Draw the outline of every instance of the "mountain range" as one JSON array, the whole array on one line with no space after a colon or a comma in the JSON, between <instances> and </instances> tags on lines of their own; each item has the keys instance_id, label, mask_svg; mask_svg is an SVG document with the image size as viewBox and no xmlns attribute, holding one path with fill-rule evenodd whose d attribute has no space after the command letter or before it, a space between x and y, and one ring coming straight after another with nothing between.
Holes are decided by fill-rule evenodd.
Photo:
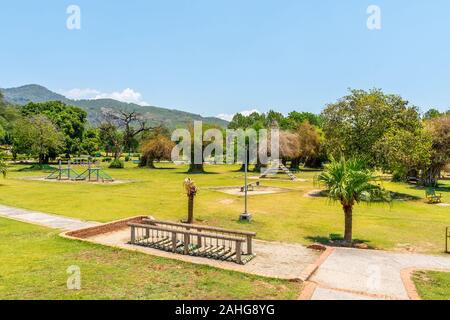
<instances>
[{"instance_id":1,"label":"mountain range","mask_svg":"<svg viewBox=\"0 0 450 320\"><path fill-rule=\"evenodd\" d=\"M204 117L200 115L182 111L153 106L143 106L136 104L123 102L112 99L74 100L52 91L40 85L32 84L13 88L0 89L6 101L15 105L24 105L30 102L42 102L58 100L70 105L78 106L87 112L89 122L94 125L100 123L102 118L102 109L106 108L127 111L136 111L143 115L148 121L150 125L163 125L170 129L180 127L184 127L188 124L194 121L202 121L206 123L226 127L229 122L215 117Z\"/></svg>"}]
</instances>

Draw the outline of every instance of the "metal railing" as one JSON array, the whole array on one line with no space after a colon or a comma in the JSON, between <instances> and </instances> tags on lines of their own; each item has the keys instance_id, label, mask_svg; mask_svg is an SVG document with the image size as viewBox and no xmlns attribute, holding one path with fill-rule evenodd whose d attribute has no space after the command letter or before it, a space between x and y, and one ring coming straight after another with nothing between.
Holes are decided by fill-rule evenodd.
<instances>
[{"instance_id":1,"label":"metal railing","mask_svg":"<svg viewBox=\"0 0 450 320\"><path fill-rule=\"evenodd\" d=\"M225 261L232 261L240 264L244 264L249 261L255 256L252 250L252 239L256 234L253 232L237 231L219 228L163 221L144 219L142 223L128 223L131 229L130 244L145 246L176 253L210 258Z\"/></svg>"}]
</instances>

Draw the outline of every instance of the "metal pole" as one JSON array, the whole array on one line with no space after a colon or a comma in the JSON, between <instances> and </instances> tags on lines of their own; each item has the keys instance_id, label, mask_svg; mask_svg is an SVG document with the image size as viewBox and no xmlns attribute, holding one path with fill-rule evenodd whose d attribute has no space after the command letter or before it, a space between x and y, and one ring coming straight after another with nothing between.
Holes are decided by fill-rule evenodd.
<instances>
[{"instance_id":1,"label":"metal pole","mask_svg":"<svg viewBox=\"0 0 450 320\"><path fill-rule=\"evenodd\" d=\"M247 193L248 189L247 180L248 162L247 155L248 157L248 150L246 145L245 147L245 160L244 164L245 170L245 184L244 188L245 194L245 210L244 214L247 214L248 208L248 202L247 198L248 194Z\"/></svg>"},{"instance_id":2,"label":"metal pole","mask_svg":"<svg viewBox=\"0 0 450 320\"><path fill-rule=\"evenodd\" d=\"M248 147L246 144L245 149L245 157L244 164L245 174L244 172L245 180L244 191L245 209L244 213L241 214L239 220L242 221L251 221L252 217L252 215L248 213L248 180L247 176L248 170Z\"/></svg>"}]
</instances>

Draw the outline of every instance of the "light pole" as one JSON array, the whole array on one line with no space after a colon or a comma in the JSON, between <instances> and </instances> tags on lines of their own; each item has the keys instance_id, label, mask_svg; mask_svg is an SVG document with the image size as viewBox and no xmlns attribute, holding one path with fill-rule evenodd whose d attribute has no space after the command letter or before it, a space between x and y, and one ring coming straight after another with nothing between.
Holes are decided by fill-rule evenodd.
<instances>
[{"instance_id":1,"label":"light pole","mask_svg":"<svg viewBox=\"0 0 450 320\"><path fill-rule=\"evenodd\" d=\"M250 222L252 218L252 215L248 213L248 184L247 180L248 166L248 147L246 144L245 149L245 154L244 167L245 171L244 172L245 179L244 192L245 208L244 213L241 214L239 220L242 221L246 221Z\"/></svg>"}]
</instances>

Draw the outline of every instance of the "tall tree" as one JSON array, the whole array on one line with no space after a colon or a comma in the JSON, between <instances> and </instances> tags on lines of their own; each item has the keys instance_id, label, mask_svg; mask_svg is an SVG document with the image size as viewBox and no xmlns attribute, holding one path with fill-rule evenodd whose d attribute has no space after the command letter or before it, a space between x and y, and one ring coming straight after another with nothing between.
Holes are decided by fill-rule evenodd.
<instances>
[{"instance_id":1,"label":"tall tree","mask_svg":"<svg viewBox=\"0 0 450 320\"><path fill-rule=\"evenodd\" d=\"M430 163L428 167L422 172L422 183L427 186L436 186L441 172L446 165L446 164L450 162L450 115L446 115L426 121L425 123L425 127L427 131L431 136L432 141Z\"/></svg>"},{"instance_id":2,"label":"tall tree","mask_svg":"<svg viewBox=\"0 0 450 320\"><path fill-rule=\"evenodd\" d=\"M372 166L376 165L376 151L374 148L375 143L380 140L387 131L392 128L396 128L414 132L421 128L420 116L416 107L409 106L408 102L397 95L384 94L380 89L374 89L369 91L359 90L351 90L349 94L336 102L328 105L322 112L323 124L323 128L325 135L325 140L327 151L336 157L338 157L342 154L348 158L353 157L358 157L366 160Z\"/></svg>"},{"instance_id":3,"label":"tall tree","mask_svg":"<svg viewBox=\"0 0 450 320\"><path fill-rule=\"evenodd\" d=\"M105 149L106 153L112 152L115 161L119 160L122 153L122 146L123 138L122 134L114 124L107 122L105 122L100 125L99 129L100 133L99 136L102 143Z\"/></svg>"},{"instance_id":4,"label":"tall tree","mask_svg":"<svg viewBox=\"0 0 450 320\"><path fill-rule=\"evenodd\" d=\"M155 168L154 161L167 160L171 160L171 152L175 144L168 137L164 135L160 134L161 135L156 135L149 139L144 142L141 148L142 155L140 161L140 166L142 167Z\"/></svg>"},{"instance_id":5,"label":"tall tree","mask_svg":"<svg viewBox=\"0 0 450 320\"><path fill-rule=\"evenodd\" d=\"M148 132L154 128L148 126L145 118L139 113L135 111L127 111L121 110L117 111L108 109L109 110L104 110L104 118L107 118L109 123L114 123L118 128L123 130L122 138L123 140L123 150L129 153L133 151L133 149L137 147L138 143L136 140L137 136L142 133Z\"/></svg>"},{"instance_id":6,"label":"tall tree","mask_svg":"<svg viewBox=\"0 0 450 320\"><path fill-rule=\"evenodd\" d=\"M377 185L373 184L375 178L362 160L355 159L347 160L343 157L339 161L332 158L330 163L326 165L325 169L318 177L318 181L326 186L329 198L334 201L339 201L344 212L345 222L345 226L344 239L347 245L351 245L353 241L353 206L361 201L390 201L389 194Z\"/></svg>"},{"instance_id":7,"label":"tall tree","mask_svg":"<svg viewBox=\"0 0 450 320\"><path fill-rule=\"evenodd\" d=\"M80 150L80 145L82 141L86 123L87 123L87 112L78 107L67 105L60 101L49 101L45 102L35 103L31 102L21 108L22 115L26 117L34 115L43 115L50 119L54 125L58 128L64 136L64 142L63 151L67 156L78 153Z\"/></svg>"},{"instance_id":8,"label":"tall tree","mask_svg":"<svg viewBox=\"0 0 450 320\"><path fill-rule=\"evenodd\" d=\"M50 157L55 157L64 146L64 136L54 124L45 115L33 115L19 120L15 124L13 136L14 138L14 147L18 153L22 153L29 154L37 157L40 165L48 162Z\"/></svg>"},{"instance_id":9,"label":"tall tree","mask_svg":"<svg viewBox=\"0 0 450 320\"><path fill-rule=\"evenodd\" d=\"M413 132L406 130L396 128L392 128L386 132L380 140L374 144L374 148L377 152L377 162L382 169L392 173L394 181L404 181L411 176L417 177L418 173L429 165L430 161L432 140L429 134L423 130L417 130Z\"/></svg>"}]
</instances>

